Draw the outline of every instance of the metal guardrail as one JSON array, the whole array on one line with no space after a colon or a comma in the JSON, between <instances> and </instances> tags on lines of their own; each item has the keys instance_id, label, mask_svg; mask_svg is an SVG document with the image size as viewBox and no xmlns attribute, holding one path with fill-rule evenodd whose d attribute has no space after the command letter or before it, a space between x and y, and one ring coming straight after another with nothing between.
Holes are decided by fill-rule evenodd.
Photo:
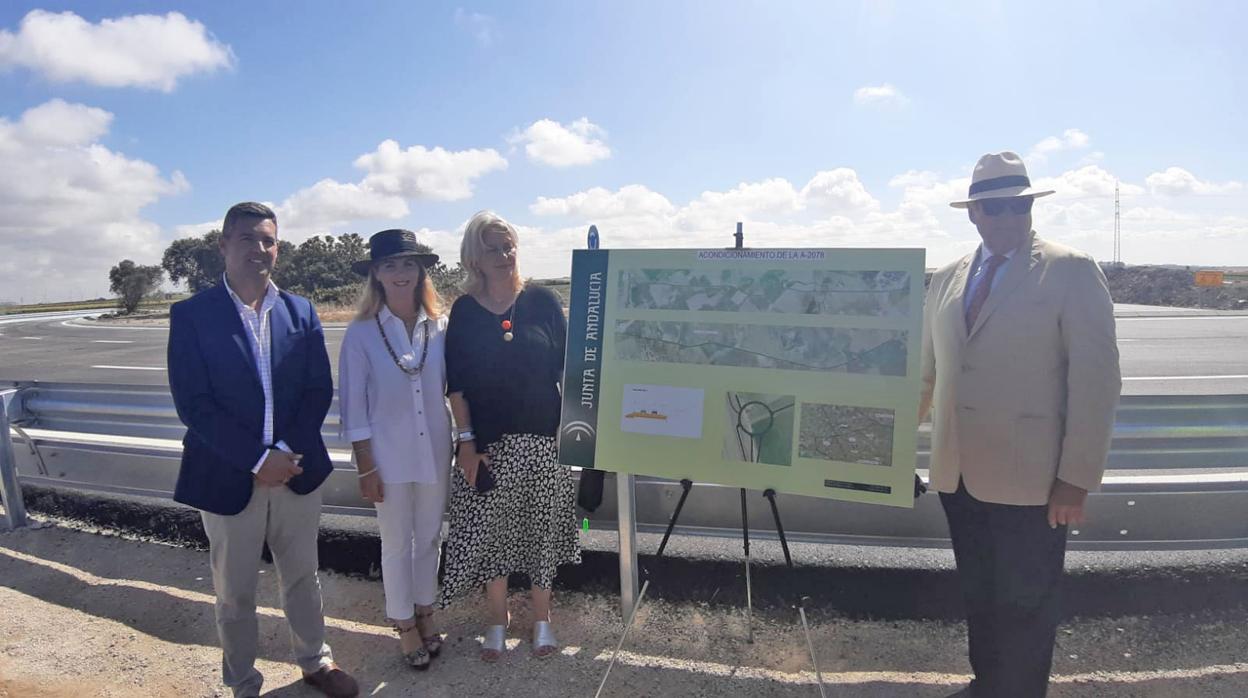
<instances>
[{"instance_id":1,"label":"metal guardrail","mask_svg":"<svg viewBox=\"0 0 1248 698\"><path fill-rule=\"evenodd\" d=\"M25 509L17 477L15 459L11 441L10 426L10 406L15 402L18 392L13 389L0 389L0 502L4 504L6 522L10 528L17 528L25 525Z\"/></svg>"},{"instance_id":2,"label":"metal guardrail","mask_svg":"<svg viewBox=\"0 0 1248 698\"><path fill-rule=\"evenodd\" d=\"M1107 473L1102 490L1089 498L1089 523L1071 535L1072 549L1163 549L1248 547L1248 395L1177 396L1124 396L1118 409ZM162 497L171 497L184 430L165 386L24 382L0 386L17 391L9 413L22 429L14 435L14 455L20 482ZM789 495L778 496L787 536L797 541L878 545L947 546L947 529L937 496L921 496L913 511ZM683 510L679 532L697 535L740 535L738 488L698 484ZM336 401L323 428L336 468L324 487L327 512L372 515L372 508L360 498L349 460L349 445L340 440ZM639 531L661 531L681 491L677 483L639 476L635 482L636 522ZM615 478L608 478L602 507L590 517L596 527L614 527L617 520ZM759 493L759 506L751 507L751 528L764 538L774 525ZM927 465L927 426L920 428L918 468L924 476Z\"/></svg>"}]
</instances>

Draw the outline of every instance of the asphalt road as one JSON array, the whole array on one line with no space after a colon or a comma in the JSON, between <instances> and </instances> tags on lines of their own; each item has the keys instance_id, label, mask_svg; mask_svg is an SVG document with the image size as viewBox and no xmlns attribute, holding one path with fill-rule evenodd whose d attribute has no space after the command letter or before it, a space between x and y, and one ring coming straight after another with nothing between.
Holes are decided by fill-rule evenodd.
<instances>
[{"instance_id":1,"label":"asphalt road","mask_svg":"<svg viewBox=\"0 0 1248 698\"><path fill-rule=\"evenodd\" d=\"M1248 394L1248 313L1237 313L1122 305L1116 307L1117 327L1124 379L1124 394ZM166 327L145 325L116 325L82 318L83 313L38 317L0 317L0 381L52 381L158 385L166 384L165 363ZM326 325L326 336L331 358L335 365L344 325Z\"/></svg>"}]
</instances>

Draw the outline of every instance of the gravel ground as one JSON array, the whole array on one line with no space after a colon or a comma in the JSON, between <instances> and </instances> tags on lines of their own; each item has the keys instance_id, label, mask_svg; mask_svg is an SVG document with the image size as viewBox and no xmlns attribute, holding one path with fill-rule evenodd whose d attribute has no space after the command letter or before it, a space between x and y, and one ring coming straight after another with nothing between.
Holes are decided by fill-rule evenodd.
<instances>
[{"instance_id":1,"label":"gravel ground","mask_svg":"<svg viewBox=\"0 0 1248 698\"><path fill-rule=\"evenodd\" d=\"M223 696L206 553L52 524L0 536L0 698L112 696ZM593 696L618 638L620 623L614 598L580 593L558 595L554 619L565 647L563 655L543 662L529 656L530 616L521 596L512 601L511 649L499 665L483 665L476 657L479 616L476 602L462 604L442 615L449 643L431 671L417 674L398 663L394 636L381 624L382 590L378 581L323 572L321 577L331 644L340 663L360 679L364 696ZM818 696L803 634L794 612L771 609L754 618L754 644L748 644L744 613L700 603L647 603L603 696ZM1248 696L1248 610L1211 613L1072 620L1060 632L1052 696ZM963 626L931 621L853 621L814 609L810 615L814 643L830 696L944 696L968 680ZM266 565L261 586L261 670L266 676L267 696L310 696L289 656L272 567Z\"/></svg>"}]
</instances>

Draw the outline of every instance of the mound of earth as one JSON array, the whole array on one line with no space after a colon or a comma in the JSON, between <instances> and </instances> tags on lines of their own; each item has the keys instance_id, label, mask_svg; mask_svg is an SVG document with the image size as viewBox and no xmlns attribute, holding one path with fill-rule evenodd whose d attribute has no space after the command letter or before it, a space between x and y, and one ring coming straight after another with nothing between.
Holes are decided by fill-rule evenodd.
<instances>
[{"instance_id":1,"label":"mound of earth","mask_svg":"<svg viewBox=\"0 0 1248 698\"><path fill-rule=\"evenodd\" d=\"M1221 287L1196 287L1193 280L1194 269L1183 267L1145 266L1133 266L1102 264L1112 297L1116 303L1235 310L1248 309L1248 284L1225 285Z\"/></svg>"}]
</instances>

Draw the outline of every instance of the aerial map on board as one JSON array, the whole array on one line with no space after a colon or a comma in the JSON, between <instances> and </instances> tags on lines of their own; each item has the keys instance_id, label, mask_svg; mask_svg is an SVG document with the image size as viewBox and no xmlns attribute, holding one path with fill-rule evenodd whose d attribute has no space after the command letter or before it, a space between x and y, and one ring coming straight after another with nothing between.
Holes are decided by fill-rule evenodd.
<instances>
[{"instance_id":1,"label":"aerial map on board","mask_svg":"<svg viewBox=\"0 0 1248 698\"><path fill-rule=\"evenodd\" d=\"M568 465L898 506L912 505L924 260L922 250L858 249L738 250L575 250L559 460Z\"/></svg>"}]
</instances>

